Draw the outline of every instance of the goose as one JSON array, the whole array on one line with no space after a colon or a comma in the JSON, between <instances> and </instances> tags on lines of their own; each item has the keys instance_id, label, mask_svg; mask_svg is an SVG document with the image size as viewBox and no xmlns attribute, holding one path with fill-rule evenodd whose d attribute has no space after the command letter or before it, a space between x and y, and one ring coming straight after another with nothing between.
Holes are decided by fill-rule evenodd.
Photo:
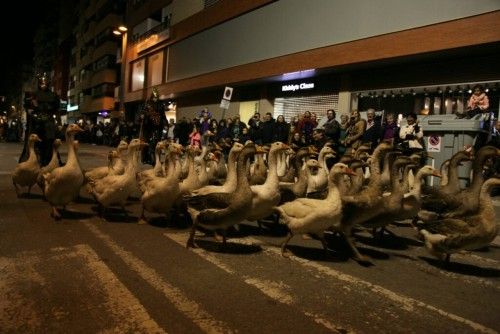
<instances>
[{"instance_id":1,"label":"goose","mask_svg":"<svg viewBox=\"0 0 500 334\"><path fill-rule=\"evenodd\" d=\"M296 183L291 183L279 182L279 188L281 196L280 204L292 201L297 198L305 197L307 193L307 186L309 177L313 174L313 171L316 171L322 168L319 162L315 159L308 159L304 164L304 168L299 170L299 175Z\"/></svg>"},{"instance_id":2,"label":"goose","mask_svg":"<svg viewBox=\"0 0 500 334\"><path fill-rule=\"evenodd\" d=\"M226 158L224 153L219 149L217 149L214 153L218 161L214 175L214 178L220 182L221 179L222 181L219 185L223 184L225 179L226 179L228 172L228 162L226 162Z\"/></svg>"},{"instance_id":3,"label":"goose","mask_svg":"<svg viewBox=\"0 0 500 334\"><path fill-rule=\"evenodd\" d=\"M157 213L169 214L174 204L180 193L180 189L177 175L173 172L169 172L166 177L160 176L153 176L139 181L139 185L142 193L141 200L142 210L139 221L140 225L148 222L145 216L145 211ZM168 170L174 171L175 167L175 161L182 151L182 146L179 144L171 143L167 149L166 160L166 164L168 164Z\"/></svg>"},{"instance_id":4,"label":"goose","mask_svg":"<svg viewBox=\"0 0 500 334\"><path fill-rule=\"evenodd\" d=\"M350 236L350 232L353 226L361 224L376 216L380 213L379 208L381 207L383 199L382 194L382 189L380 186L380 162L382 155L388 151L392 150L392 146L390 143L382 142L375 149L371 157L370 166L371 176L367 187L358 193L353 195L342 196L343 209L342 224L342 230L349 245L354 254L354 259L361 262L369 262L366 258L360 254Z\"/></svg>"},{"instance_id":5,"label":"goose","mask_svg":"<svg viewBox=\"0 0 500 334\"><path fill-rule=\"evenodd\" d=\"M441 173L432 167L433 166L425 165L419 169L415 176L415 180L414 187L409 192L405 192L405 194L402 200L402 206L400 211L394 214L392 220L398 220L413 219L413 224L416 223L417 215L421 208L422 198L421 194L422 190L422 183L425 177L432 176L441 177Z\"/></svg>"},{"instance_id":6,"label":"goose","mask_svg":"<svg viewBox=\"0 0 500 334\"><path fill-rule=\"evenodd\" d=\"M418 227L420 235L424 238L424 243L427 250L436 257L449 263L451 254L464 250L475 250L489 245L497 235L499 229L495 217L495 212L490 195L491 191L494 187L500 186L500 178L494 177L487 180L482 184L480 193L479 210L476 214L459 218L447 218L428 224L423 224Z\"/></svg>"},{"instance_id":7,"label":"goose","mask_svg":"<svg viewBox=\"0 0 500 334\"><path fill-rule=\"evenodd\" d=\"M251 156L255 154L256 149L254 144L250 142L245 144L245 146L238 156L237 165L237 186L235 192L217 193L212 193L205 195L188 195L184 197L188 210L193 222L189 238L186 244L187 248L195 246L194 242L194 238L197 227L200 226L209 230L223 230L223 245L226 245L226 236L225 229L241 222L246 216L252 205L252 193L246 173L246 167L247 161Z\"/></svg>"},{"instance_id":8,"label":"goose","mask_svg":"<svg viewBox=\"0 0 500 334\"><path fill-rule=\"evenodd\" d=\"M297 174L294 164L295 154L296 156L295 151L291 148L285 152L286 156L286 161L288 161L286 172L283 176L279 176L279 181L282 182L293 182L295 181L295 177Z\"/></svg>"},{"instance_id":9,"label":"goose","mask_svg":"<svg viewBox=\"0 0 500 334\"><path fill-rule=\"evenodd\" d=\"M53 143L53 147L52 156L50 162L45 166L41 168L37 178L37 184L44 193L45 187L44 179L43 175L47 173L49 173L54 169L60 166L59 161L58 152L59 148L62 144L62 143L61 139L57 138L58 139L55 139Z\"/></svg>"},{"instance_id":10,"label":"goose","mask_svg":"<svg viewBox=\"0 0 500 334\"><path fill-rule=\"evenodd\" d=\"M128 147L128 143L122 139L118 145L116 149L118 159L115 158L115 154L108 155L108 166L103 166L97 167L84 172L85 182L87 183L91 180L95 181L95 180L103 178L108 175L118 175L123 174L126 163L126 156L124 153ZM113 161L109 162L109 158L113 158Z\"/></svg>"},{"instance_id":11,"label":"goose","mask_svg":"<svg viewBox=\"0 0 500 334\"><path fill-rule=\"evenodd\" d=\"M136 175L139 163L139 153L147 144L138 139L133 139L128 146L128 162L123 175L109 175L101 179L89 183L91 190L91 194L99 204L101 210L100 213L102 216L104 208L114 205L120 205L125 213L126 213L124 206L127 199L137 188L136 179Z\"/></svg>"},{"instance_id":12,"label":"goose","mask_svg":"<svg viewBox=\"0 0 500 334\"><path fill-rule=\"evenodd\" d=\"M51 216L55 219L60 219L61 216L56 206L62 206L63 208L77 197L78 197L80 189L84 181L84 176L81 169L75 148L74 137L76 133L84 131L76 124L69 124L66 130L65 138L68 149L67 161L64 166L55 168L49 173L44 174L45 189L44 193L47 200L52 206Z\"/></svg>"},{"instance_id":13,"label":"goose","mask_svg":"<svg viewBox=\"0 0 500 334\"><path fill-rule=\"evenodd\" d=\"M289 156L285 153L287 152L283 152L278 156L277 163L277 171L278 177L283 177L286 175L287 171L287 158L289 158Z\"/></svg>"},{"instance_id":14,"label":"goose","mask_svg":"<svg viewBox=\"0 0 500 334\"><path fill-rule=\"evenodd\" d=\"M269 168L265 182L260 185L251 185L252 197L252 206L245 220L254 221L258 221L272 215L273 211L273 208L279 204L281 195L278 187L279 181L277 168L278 158L282 153L289 149L289 146L281 142L274 142L270 147L268 159Z\"/></svg>"},{"instance_id":15,"label":"goose","mask_svg":"<svg viewBox=\"0 0 500 334\"><path fill-rule=\"evenodd\" d=\"M187 160L189 165L187 177L182 181L180 185L182 194L187 194L197 189L201 188L202 184L196 170L195 160L194 159L197 154L201 152L197 146L189 146L186 151L187 153Z\"/></svg>"},{"instance_id":16,"label":"goose","mask_svg":"<svg viewBox=\"0 0 500 334\"><path fill-rule=\"evenodd\" d=\"M142 171L138 173L138 178L141 179L151 178L154 176L161 176L161 177L165 176L165 172L162 163L161 158L163 153L167 146L167 143L164 141L160 141L156 144L155 149L155 163L153 167Z\"/></svg>"},{"instance_id":17,"label":"goose","mask_svg":"<svg viewBox=\"0 0 500 334\"><path fill-rule=\"evenodd\" d=\"M282 223L286 224L289 229L288 235L281 246L281 255L287 257L287 252L286 247L288 243L294 235L307 233L317 235L320 239L326 253L327 245L324 235L324 231L329 228L342 229L340 225L342 214L342 204L339 191L337 186L344 174L351 175L356 175L346 164L338 163L331 168L328 179L328 196L324 199L298 198L292 202L288 202L282 205L273 208L279 214Z\"/></svg>"},{"instance_id":18,"label":"goose","mask_svg":"<svg viewBox=\"0 0 500 334\"><path fill-rule=\"evenodd\" d=\"M228 159L227 174L227 178L222 186L210 185L191 191L192 195L206 195L210 193L221 193L232 192L236 190L237 181L236 164L237 158L240 152L244 149L244 145L235 141L229 153Z\"/></svg>"},{"instance_id":19,"label":"goose","mask_svg":"<svg viewBox=\"0 0 500 334\"><path fill-rule=\"evenodd\" d=\"M308 179L307 192L308 193L320 191L326 189L328 181L328 169L326 160L331 157L335 157L335 151L329 146L325 145L320 151L318 157L318 161L322 168L317 171L319 172L315 175L313 175Z\"/></svg>"},{"instance_id":20,"label":"goose","mask_svg":"<svg viewBox=\"0 0 500 334\"><path fill-rule=\"evenodd\" d=\"M267 168L266 163L264 160L264 155L268 152L268 148L256 144L256 149L255 160L253 164L249 165L250 177L249 181L251 185L259 185L263 184L266 180L267 176L267 172L268 166Z\"/></svg>"},{"instance_id":21,"label":"goose","mask_svg":"<svg viewBox=\"0 0 500 334\"><path fill-rule=\"evenodd\" d=\"M378 211L378 214L370 219L362 222L361 226L373 229L373 234L375 237L375 229L381 227L380 236L382 236L386 226L393 221L393 216L401 211L404 194L404 190L399 179L399 172L401 168L408 164L412 163L412 160L406 156L397 156L391 164L391 185L390 194L384 196L380 206L371 209L374 211Z\"/></svg>"},{"instance_id":22,"label":"goose","mask_svg":"<svg viewBox=\"0 0 500 334\"><path fill-rule=\"evenodd\" d=\"M493 146L484 146L477 151L473 162L472 169L473 177L471 185L467 188L462 190L455 194L448 196L442 196L440 200L444 200L445 204L444 208L442 208L437 213L444 217L452 218L475 213L478 209L479 205L479 194L484 181L483 170L485 163L490 157L500 156L500 149ZM424 202L424 209L429 208L425 206L426 202ZM419 215L424 219L424 215ZM434 214L430 216L434 219ZM452 182L451 178L449 182Z\"/></svg>"},{"instance_id":23,"label":"goose","mask_svg":"<svg viewBox=\"0 0 500 334\"><path fill-rule=\"evenodd\" d=\"M26 185L28 188L28 194L30 194L32 186L36 183L40 172L40 167L35 150L35 143L41 141L37 134L30 134L28 139L29 155L27 160L18 164L14 170L12 174L12 180L17 196L19 197L19 186L25 187Z\"/></svg>"}]
</instances>

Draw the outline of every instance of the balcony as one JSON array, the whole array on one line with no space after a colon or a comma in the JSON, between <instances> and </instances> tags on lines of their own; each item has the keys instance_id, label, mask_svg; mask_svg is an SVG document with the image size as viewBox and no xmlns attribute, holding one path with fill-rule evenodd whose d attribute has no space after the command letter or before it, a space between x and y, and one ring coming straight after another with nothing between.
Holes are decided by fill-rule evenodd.
<instances>
[{"instance_id":1,"label":"balcony","mask_svg":"<svg viewBox=\"0 0 500 334\"><path fill-rule=\"evenodd\" d=\"M81 112L84 113L90 113L97 112L103 110L113 110L114 108L114 101L113 97L102 97L94 99L89 98L89 102L85 101L85 105L82 105Z\"/></svg>"},{"instance_id":2,"label":"balcony","mask_svg":"<svg viewBox=\"0 0 500 334\"><path fill-rule=\"evenodd\" d=\"M117 81L116 71L113 69L104 69L94 73L92 76L91 83L91 87L94 87L100 84L105 83L116 83Z\"/></svg>"},{"instance_id":3,"label":"balcony","mask_svg":"<svg viewBox=\"0 0 500 334\"><path fill-rule=\"evenodd\" d=\"M107 41L95 48L94 52L93 53L93 58L95 59L99 59L106 55L111 55L115 56L117 52L118 46L117 42L115 41Z\"/></svg>"},{"instance_id":4,"label":"balcony","mask_svg":"<svg viewBox=\"0 0 500 334\"><path fill-rule=\"evenodd\" d=\"M135 45L137 49L137 53L143 51L153 46L170 38L170 25L168 21L161 23L146 32L145 33L134 38L132 38L131 44Z\"/></svg>"}]
</instances>

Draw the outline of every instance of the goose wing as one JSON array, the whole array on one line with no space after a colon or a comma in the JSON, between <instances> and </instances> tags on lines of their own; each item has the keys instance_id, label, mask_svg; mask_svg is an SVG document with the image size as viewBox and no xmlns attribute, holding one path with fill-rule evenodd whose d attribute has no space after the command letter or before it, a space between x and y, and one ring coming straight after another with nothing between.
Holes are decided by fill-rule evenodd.
<instances>
[{"instance_id":1,"label":"goose wing","mask_svg":"<svg viewBox=\"0 0 500 334\"><path fill-rule=\"evenodd\" d=\"M204 195L185 195L183 198L186 203L189 207L197 209L199 211L209 209L224 209L230 206L230 204L233 198L232 194L228 193L212 193Z\"/></svg>"}]
</instances>

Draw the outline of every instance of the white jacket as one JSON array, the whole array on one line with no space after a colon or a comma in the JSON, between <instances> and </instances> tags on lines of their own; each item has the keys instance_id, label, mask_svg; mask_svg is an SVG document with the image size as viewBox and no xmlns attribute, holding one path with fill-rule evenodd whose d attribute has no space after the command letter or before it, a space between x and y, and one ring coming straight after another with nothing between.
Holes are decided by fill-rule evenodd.
<instances>
[{"instance_id":1,"label":"white jacket","mask_svg":"<svg viewBox=\"0 0 500 334\"><path fill-rule=\"evenodd\" d=\"M409 147L412 148L416 148L423 149L423 147L421 143L421 141L423 137L423 131L421 126L419 124L419 131L415 133L415 127L416 123L411 125L405 125L400 128L400 137L403 141L407 141L409 143ZM407 134L415 135L415 139L409 140L405 139Z\"/></svg>"}]
</instances>

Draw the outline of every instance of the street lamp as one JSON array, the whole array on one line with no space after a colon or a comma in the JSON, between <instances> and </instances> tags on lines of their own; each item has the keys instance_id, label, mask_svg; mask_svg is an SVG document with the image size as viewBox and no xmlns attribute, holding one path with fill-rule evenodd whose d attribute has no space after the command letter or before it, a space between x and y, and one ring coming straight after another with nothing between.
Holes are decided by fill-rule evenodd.
<instances>
[{"instance_id":1,"label":"street lamp","mask_svg":"<svg viewBox=\"0 0 500 334\"><path fill-rule=\"evenodd\" d=\"M123 118L125 117L124 99L125 87L125 82L126 60L126 54L128 38L127 35L127 26L121 25L113 30L113 34L117 35L122 37L121 60L121 74L119 92L119 107L120 117Z\"/></svg>"}]
</instances>

